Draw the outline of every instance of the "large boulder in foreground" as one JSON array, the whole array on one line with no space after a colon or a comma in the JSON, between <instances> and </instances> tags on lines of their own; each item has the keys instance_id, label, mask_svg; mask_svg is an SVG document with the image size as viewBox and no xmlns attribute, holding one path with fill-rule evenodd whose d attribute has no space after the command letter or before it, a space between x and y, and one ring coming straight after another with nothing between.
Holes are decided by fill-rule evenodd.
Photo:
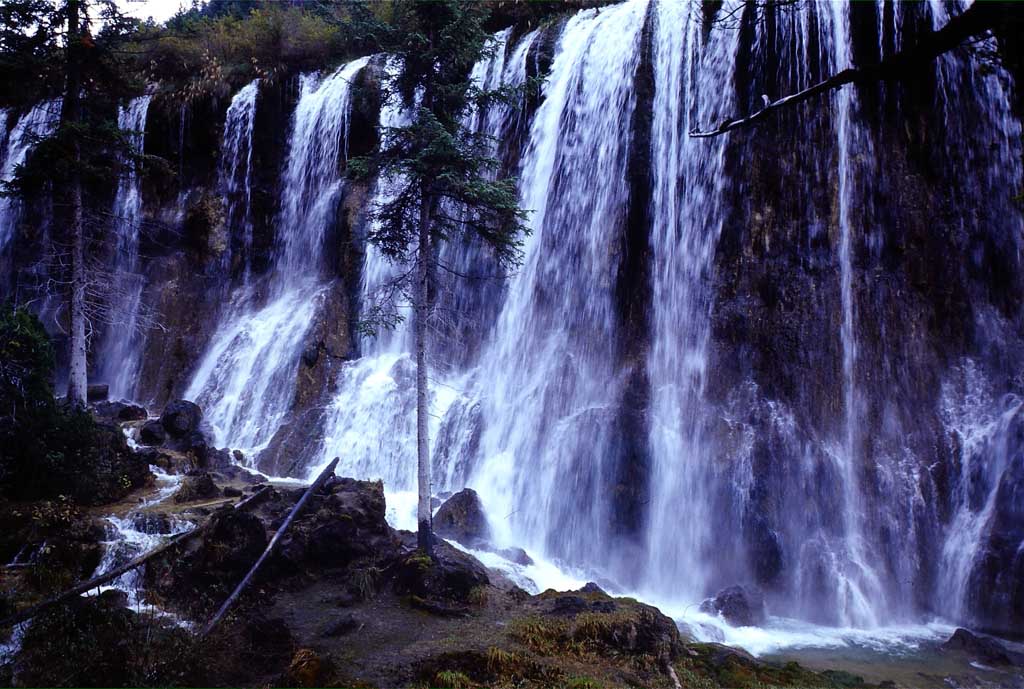
<instances>
[{"instance_id":1,"label":"large boulder in foreground","mask_svg":"<svg viewBox=\"0 0 1024 689\"><path fill-rule=\"evenodd\" d=\"M713 598L705 600L700 606L700 610L705 613L720 616L732 626L756 626L765 623L766 616L763 598L756 592L741 586L732 586L718 592Z\"/></svg>"},{"instance_id":2,"label":"large boulder in foreground","mask_svg":"<svg viewBox=\"0 0 1024 689\"><path fill-rule=\"evenodd\" d=\"M188 644L188 632L172 625L164 626L141 616L123 606L126 596L113 594L105 594L97 597L75 598L61 605L53 607L36 616L25 631L21 651L13 662L12 686L146 686L151 680L146 663L171 662L182 656Z\"/></svg>"},{"instance_id":3,"label":"large boulder in foreground","mask_svg":"<svg viewBox=\"0 0 1024 689\"><path fill-rule=\"evenodd\" d=\"M470 555L442 541L438 541L434 547L434 558L429 557L419 550L415 550L400 558L395 567L395 582L397 590L424 599L455 601L461 603L469 601L473 590L488 585L490 581L486 568L477 560Z\"/></svg>"},{"instance_id":4,"label":"large boulder in foreground","mask_svg":"<svg viewBox=\"0 0 1024 689\"><path fill-rule=\"evenodd\" d=\"M228 507L217 511L210 517L211 523L200 538L192 539L150 560L144 571L146 589L157 602L194 617L206 617L221 604L253 565L266 547L268 538L263 522L253 514Z\"/></svg>"},{"instance_id":5,"label":"large boulder in foreground","mask_svg":"<svg viewBox=\"0 0 1024 689\"><path fill-rule=\"evenodd\" d=\"M478 547L486 543L490 536L490 529L478 495L474 490L467 488L455 494L442 504L434 516L433 525L435 533L441 537L454 540L468 547Z\"/></svg>"},{"instance_id":6,"label":"large boulder in foreground","mask_svg":"<svg viewBox=\"0 0 1024 689\"><path fill-rule=\"evenodd\" d=\"M202 412L199 406L192 402L185 400L177 400L167 404L160 418L160 423L169 435L175 438L179 438L199 430L202 419Z\"/></svg>"}]
</instances>

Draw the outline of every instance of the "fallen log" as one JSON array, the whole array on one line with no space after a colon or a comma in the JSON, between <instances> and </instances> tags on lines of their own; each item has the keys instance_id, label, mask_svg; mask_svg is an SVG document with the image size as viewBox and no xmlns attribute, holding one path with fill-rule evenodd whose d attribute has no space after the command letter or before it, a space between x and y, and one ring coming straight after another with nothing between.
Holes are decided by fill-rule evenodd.
<instances>
[{"instance_id":1,"label":"fallen log","mask_svg":"<svg viewBox=\"0 0 1024 689\"><path fill-rule=\"evenodd\" d=\"M306 504L311 495L322 487L333 473L339 461L336 456L321 473L315 481L310 485L282 523L261 555L232 593L222 605L201 632L199 638L205 638L217 625L236 601L244 590L251 582L259 568L269 556L294 519Z\"/></svg>"},{"instance_id":2,"label":"fallen log","mask_svg":"<svg viewBox=\"0 0 1024 689\"><path fill-rule=\"evenodd\" d=\"M208 520L196 528L173 537L165 543L125 564L73 587L57 595L16 613L0 621L0 629L9 627L28 620L48 608L71 599L111 581L127 572L144 564L155 556L167 551L176 546L193 538L203 532L211 524ZM266 486L233 506L237 510L247 508L259 502L269 495L270 487Z\"/></svg>"}]
</instances>

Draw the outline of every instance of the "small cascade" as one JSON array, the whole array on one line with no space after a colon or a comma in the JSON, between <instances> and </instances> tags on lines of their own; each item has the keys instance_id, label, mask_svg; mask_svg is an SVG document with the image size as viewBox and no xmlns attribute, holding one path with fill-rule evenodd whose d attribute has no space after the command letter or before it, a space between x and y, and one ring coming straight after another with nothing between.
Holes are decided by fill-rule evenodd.
<instances>
[{"instance_id":1,"label":"small cascade","mask_svg":"<svg viewBox=\"0 0 1024 689\"><path fill-rule=\"evenodd\" d=\"M62 101L55 99L42 102L34 106L18 119L7 137L0 166L0 180L8 182L13 179L17 167L25 162L27 155L38 138L46 137L53 133L59 124ZM0 250L4 249L10 242L14 236L19 213L19 203L10 197L0 197Z\"/></svg>"},{"instance_id":2,"label":"small cascade","mask_svg":"<svg viewBox=\"0 0 1024 689\"><path fill-rule=\"evenodd\" d=\"M235 293L216 333L198 367L185 396L201 405L213 428L217 444L242 449L247 456L254 456L268 443L291 406L304 340L317 315L328 285L321 278L324 237L333 219L343 181L340 172L346 156L352 81L369 60L360 57L327 76L301 75L299 100L292 120L287 162L282 179L282 207L278 220L276 267L266 284L244 286Z\"/></svg>"},{"instance_id":3,"label":"small cascade","mask_svg":"<svg viewBox=\"0 0 1024 689\"><path fill-rule=\"evenodd\" d=\"M191 530L196 526L192 522L169 515L137 511L123 517L113 516L106 517L106 539L102 542L104 550L101 560L92 577L98 577L158 547L171 537ZM137 568L123 574L100 588L121 590L127 594L129 607L136 609L151 607L143 603L143 569Z\"/></svg>"},{"instance_id":4,"label":"small cascade","mask_svg":"<svg viewBox=\"0 0 1024 689\"><path fill-rule=\"evenodd\" d=\"M241 264L241 284L248 284L251 269L253 234L251 200L253 137L257 98L259 91L260 80L256 79L244 87L233 97L225 118L223 142L218 168L218 188L225 199L226 223L230 239L224 258L224 266L231 271L235 257Z\"/></svg>"},{"instance_id":5,"label":"small cascade","mask_svg":"<svg viewBox=\"0 0 1024 689\"><path fill-rule=\"evenodd\" d=\"M139 177L136 163L128 158L121 160L122 170L112 210L114 234L116 241L111 280L108 329L98 351L99 368L98 377L109 385L109 393L113 399L132 399L137 384L144 338L139 321L140 307L145 280L140 271L139 243L142 220L142 202ZM127 133L133 151L141 156L144 152L146 118L151 97L147 95L132 99L126 106L119 107L118 128Z\"/></svg>"}]
</instances>

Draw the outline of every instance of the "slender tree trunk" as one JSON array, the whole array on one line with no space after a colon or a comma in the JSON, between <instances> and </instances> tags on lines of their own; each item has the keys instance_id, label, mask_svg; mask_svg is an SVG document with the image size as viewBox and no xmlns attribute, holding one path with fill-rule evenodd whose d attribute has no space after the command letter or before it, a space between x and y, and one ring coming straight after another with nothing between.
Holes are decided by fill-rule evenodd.
<instances>
[{"instance_id":1,"label":"slender tree trunk","mask_svg":"<svg viewBox=\"0 0 1024 689\"><path fill-rule=\"evenodd\" d=\"M418 493L418 545L427 554L433 558L433 545L431 495L431 472L428 425L429 416L429 398L426 356L427 322L429 311L429 264L431 259L430 236L430 222L432 214L432 198L424 191L421 195L414 302L414 328L416 368Z\"/></svg>"},{"instance_id":2,"label":"slender tree trunk","mask_svg":"<svg viewBox=\"0 0 1024 689\"><path fill-rule=\"evenodd\" d=\"M68 400L72 405L85 406L87 399L87 351L85 321L85 295L84 236L81 180L78 165L80 158L80 147L76 140L74 147L74 169L68 190L71 209L71 279L69 315L70 319L70 365L68 389ZM80 0L67 0L68 27L67 48L67 80L62 115L64 123L77 124L81 118L81 77L80 73L82 41L80 15Z\"/></svg>"},{"instance_id":3,"label":"slender tree trunk","mask_svg":"<svg viewBox=\"0 0 1024 689\"><path fill-rule=\"evenodd\" d=\"M76 174L71 189L72 223L71 259L72 269L70 313L70 367L68 389L68 398L71 403L78 406L85 406L87 399L87 352L85 322L85 289L84 244L82 214L81 185Z\"/></svg>"}]
</instances>

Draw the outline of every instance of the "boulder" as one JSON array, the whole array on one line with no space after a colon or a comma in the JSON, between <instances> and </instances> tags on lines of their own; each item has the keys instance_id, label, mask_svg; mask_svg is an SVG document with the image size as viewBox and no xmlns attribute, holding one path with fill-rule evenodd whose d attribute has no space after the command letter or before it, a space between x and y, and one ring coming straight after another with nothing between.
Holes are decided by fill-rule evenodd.
<instances>
[{"instance_id":1,"label":"boulder","mask_svg":"<svg viewBox=\"0 0 1024 689\"><path fill-rule=\"evenodd\" d=\"M490 530L479 497L474 490L466 488L446 500L437 511L433 519L433 526L437 535L454 540L468 547L479 547L488 541Z\"/></svg>"},{"instance_id":2,"label":"boulder","mask_svg":"<svg viewBox=\"0 0 1024 689\"><path fill-rule=\"evenodd\" d=\"M107 400L109 395L109 386L106 384L89 384L87 387L87 402L91 403L96 402L102 402Z\"/></svg>"},{"instance_id":3,"label":"boulder","mask_svg":"<svg viewBox=\"0 0 1024 689\"><path fill-rule=\"evenodd\" d=\"M507 560L523 566L529 566L534 564L532 558L522 548L513 547L496 550L494 552Z\"/></svg>"},{"instance_id":4,"label":"boulder","mask_svg":"<svg viewBox=\"0 0 1024 689\"><path fill-rule=\"evenodd\" d=\"M209 473L203 472L194 475L186 476L183 480L181 485L173 497L175 503L180 503L189 502L216 497L219 495L218 489Z\"/></svg>"},{"instance_id":5,"label":"boulder","mask_svg":"<svg viewBox=\"0 0 1024 689\"><path fill-rule=\"evenodd\" d=\"M463 602L468 600L473 589L491 583L486 569L478 560L442 541L435 543L433 560L418 550L398 559L395 569L395 588L402 593L408 593L423 599L443 599Z\"/></svg>"},{"instance_id":6,"label":"boulder","mask_svg":"<svg viewBox=\"0 0 1024 689\"><path fill-rule=\"evenodd\" d=\"M764 623L766 616L763 599L759 594L742 586L732 586L718 592L715 597L704 601L700 607L701 611L708 614L717 614L732 626L756 626Z\"/></svg>"},{"instance_id":7,"label":"boulder","mask_svg":"<svg viewBox=\"0 0 1024 689\"><path fill-rule=\"evenodd\" d=\"M216 511L210 516L210 525L201 536L188 542L183 546L154 557L143 570L146 589L167 603L172 610L180 610L196 617L205 617L220 606L265 549L268 541L267 530L259 518L251 513L227 507Z\"/></svg>"},{"instance_id":8,"label":"boulder","mask_svg":"<svg viewBox=\"0 0 1024 689\"><path fill-rule=\"evenodd\" d=\"M158 446L163 445L167 438L167 433L162 423L157 420L151 420L144 423L139 432L139 439L142 444L152 446Z\"/></svg>"},{"instance_id":9,"label":"boulder","mask_svg":"<svg viewBox=\"0 0 1024 689\"><path fill-rule=\"evenodd\" d=\"M226 497L230 497L234 498L241 497L243 493L240 489L233 487L228 486L223 489L223 495Z\"/></svg>"},{"instance_id":10,"label":"boulder","mask_svg":"<svg viewBox=\"0 0 1024 689\"><path fill-rule=\"evenodd\" d=\"M165 534L170 534L172 531L172 520L166 513L154 512L140 512L132 515L132 528L141 533L152 535Z\"/></svg>"},{"instance_id":11,"label":"boulder","mask_svg":"<svg viewBox=\"0 0 1024 689\"><path fill-rule=\"evenodd\" d=\"M202 412L199 406L192 402L184 400L178 400L167 404L160 418L161 423L169 435L175 438L180 438L198 431L202 418Z\"/></svg>"},{"instance_id":12,"label":"boulder","mask_svg":"<svg viewBox=\"0 0 1024 689\"><path fill-rule=\"evenodd\" d=\"M944 651L963 653L988 665L1010 665L1012 661L1005 647L993 638L974 634L966 629L958 628L953 634L941 647Z\"/></svg>"}]
</instances>

